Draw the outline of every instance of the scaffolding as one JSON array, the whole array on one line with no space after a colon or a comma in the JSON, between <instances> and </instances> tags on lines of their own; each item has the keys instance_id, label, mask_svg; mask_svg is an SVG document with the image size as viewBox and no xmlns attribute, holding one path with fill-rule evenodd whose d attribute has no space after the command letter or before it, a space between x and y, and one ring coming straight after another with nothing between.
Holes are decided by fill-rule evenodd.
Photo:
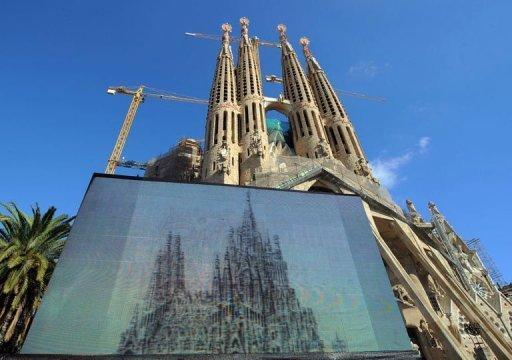
<instances>
[{"instance_id":1,"label":"scaffolding","mask_svg":"<svg viewBox=\"0 0 512 360\"><path fill-rule=\"evenodd\" d=\"M475 238L466 242L468 247L469 248L477 253L480 259L484 265L487 270L489 275L493 281L495 283L500 286L504 285L503 278L494 261L479 238Z\"/></svg>"},{"instance_id":2,"label":"scaffolding","mask_svg":"<svg viewBox=\"0 0 512 360\"><path fill-rule=\"evenodd\" d=\"M157 158L148 161L145 177L179 181L187 181L191 182L196 181L199 177L200 166L202 155L202 149L198 140L187 138L182 138L178 143L167 152L158 156Z\"/></svg>"}]
</instances>

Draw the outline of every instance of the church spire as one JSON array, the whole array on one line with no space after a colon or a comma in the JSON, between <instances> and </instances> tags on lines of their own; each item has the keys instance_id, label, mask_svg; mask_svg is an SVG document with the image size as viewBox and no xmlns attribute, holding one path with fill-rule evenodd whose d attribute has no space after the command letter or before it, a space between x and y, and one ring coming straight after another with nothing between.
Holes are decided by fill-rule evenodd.
<instances>
[{"instance_id":1,"label":"church spire","mask_svg":"<svg viewBox=\"0 0 512 360\"><path fill-rule=\"evenodd\" d=\"M323 120L326 126L327 133L331 149L335 158L343 162L345 166L360 175L369 177L373 179L365 156L358 139L355 134L354 128L343 107L340 100L329 81L324 71L312 53L309 46L311 41L303 36L300 40L306 60L308 69L308 77Z\"/></svg>"},{"instance_id":2,"label":"church spire","mask_svg":"<svg viewBox=\"0 0 512 360\"><path fill-rule=\"evenodd\" d=\"M210 94L205 133L205 151L202 166L202 181L232 184L239 184L238 162L239 150L238 144L237 119L239 115L239 109L237 103L236 82L232 51L230 45L231 24L222 24L222 42L220 51L218 55L215 72Z\"/></svg>"},{"instance_id":3,"label":"church spire","mask_svg":"<svg viewBox=\"0 0 512 360\"><path fill-rule=\"evenodd\" d=\"M238 128L240 143L240 161L240 184L245 184L251 181L254 173L264 171L269 160L268 147L268 139L261 78L261 74L257 49L257 42L250 38L248 30L249 22L247 18L243 17L240 19L241 31L237 70L238 99L241 113Z\"/></svg>"},{"instance_id":4,"label":"church spire","mask_svg":"<svg viewBox=\"0 0 512 360\"><path fill-rule=\"evenodd\" d=\"M320 113L315 103L313 92L301 66L296 54L288 40L286 34L286 26L282 24L277 26L281 45L281 58L283 79L284 97L290 101L292 109L289 116L293 134L294 145L297 155L312 158L333 157L327 142L327 136L320 117Z\"/></svg>"}]
</instances>

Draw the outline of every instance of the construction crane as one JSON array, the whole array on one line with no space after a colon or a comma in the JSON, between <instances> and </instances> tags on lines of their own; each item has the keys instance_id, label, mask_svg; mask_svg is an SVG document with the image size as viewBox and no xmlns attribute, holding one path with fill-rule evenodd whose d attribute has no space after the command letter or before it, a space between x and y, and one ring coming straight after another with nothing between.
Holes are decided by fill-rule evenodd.
<instances>
[{"instance_id":1,"label":"construction crane","mask_svg":"<svg viewBox=\"0 0 512 360\"><path fill-rule=\"evenodd\" d=\"M148 164L147 162L143 162L131 160L126 160L123 158L118 164L117 166L121 167L138 169L141 170L146 170Z\"/></svg>"},{"instance_id":2,"label":"construction crane","mask_svg":"<svg viewBox=\"0 0 512 360\"><path fill-rule=\"evenodd\" d=\"M222 38L222 36L218 35L211 34L197 33L186 32L185 35L190 36L201 39L214 40L220 41ZM263 46L281 48L281 44L280 43L263 40L262 40L257 37L253 37L252 39L258 43L258 44ZM230 40L233 42L239 42L241 38L237 37L230 36Z\"/></svg>"},{"instance_id":3,"label":"construction crane","mask_svg":"<svg viewBox=\"0 0 512 360\"><path fill-rule=\"evenodd\" d=\"M166 100L202 104L208 104L208 100L164 92L142 85L135 89L123 86L111 87L107 88L107 93L112 95L119 94L133 96L127 113L125 117L114 147L112 152L108 160L105 172L107 174L114 174L117 166L122 165L121 156L138 108L141 103L147 98L154 98Z\"/></svg>"},{"instance_id":4,"label":"construction crane","mask_svg":"<svg viewBox=\"0 0 512 360\"><path fill-rule=\"evenodd\" d=\"M372 101L383 102L387 100L385 97L375 96L365 95L367 94L357 92L334 89L339 95L342 95L354 97L362 99L370 100ZM265 80L268 82L275 83L281 83L283 82L282 78L272 74L273 75L269 75L265 76Z\"/></svg>"}]
</instances>

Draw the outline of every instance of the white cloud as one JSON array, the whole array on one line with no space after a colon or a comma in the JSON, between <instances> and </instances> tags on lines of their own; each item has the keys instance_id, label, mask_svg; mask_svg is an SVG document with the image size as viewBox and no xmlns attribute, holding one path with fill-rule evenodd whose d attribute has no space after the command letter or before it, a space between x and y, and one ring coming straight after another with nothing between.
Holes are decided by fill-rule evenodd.
<instances>
[{"instance_id":1,"label":"white cloud","mask_svg":"<svg viewBox=\"0 0 512 360\"><path fill-rule=\"evenodd\" d=\"M363 77L368 79L372 78L378 74L384 68L386 69L390 67L390 63L386 63L382 66L379 66L372 61L361 61L349 67L348 74L355 77Z\"/></svg>"},{"instance_id":2,"label":"white cloud","mask_svg":"<svg viewBox=\"0 0 512 360\"><path fill-rule=\"evenodd\" d=\"M418 154L425 154L427 151L430 144L430 137L424 136L419 139L416 149L407 151L403 154L399 156L387 158L382 158L380 157L370 162L370 165L373 171L373 175L378 179L379 179L382 185L388 188L393 188L399 181L405 179L399 177L400 169L411 161Z\"/></svg>"},{"instance_id":3,"label":"white cloud","mask_svg":"<svg viewBox=\"0 0 512 360\"><path fill-rule=\"evenodd\" d=\"M388 188L392 188L398 181L398 172L399 168L411 161L414 155L413 152L408 152L400 156L385 159L379 158L369 163L373 171L373 175L380 180L382 185Z\"/></svg>"},{"instance_id":4,"label":"white cloud","mask_svg":"<svg viewBox=\"0 0 512 360\"><path fill-rule=\"evenodd\" d=\"M426 136L423 137L419 139L418 145L420 154L422 154L426 153L430 144L430 137Z\"/></svg>"}]
</instances>

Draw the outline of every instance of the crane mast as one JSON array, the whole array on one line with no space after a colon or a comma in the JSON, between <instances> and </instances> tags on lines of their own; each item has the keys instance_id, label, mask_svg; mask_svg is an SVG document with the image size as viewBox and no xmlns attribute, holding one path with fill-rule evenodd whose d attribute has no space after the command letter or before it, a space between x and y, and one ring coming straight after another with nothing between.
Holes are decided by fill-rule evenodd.
<instances>
[{"instance_id":1,"label":"crane mast","mask_svg":"<svg viewBox=\"0 0 512 360\"><path fill-rule=\"evenodd\" d=\"M134 161L122 161L121 158L124 147L132 126L136 113L140 104L148 97L164 100L202 104L208 104L208 100L187 96L178 95L159 91L140 85L137 89L133 89L123 86L109 87L106 92L112 95L120 94L133 96L127 113L125 117L112 152L108 160L105 172L107 174L114 174L117 166L130 167L136 167L141 168L141 166L133 166Z\"/></svg>"},{"instance_id":2,"label":"crane mast","mask_svg":"<svg viewBox=\"0 0 512 360\"><path fill-rule=\"evenodd\" d=\"M190 36L201 39L212 40L221 41L223 36L211 34L197 33L185 32L185 35ZM255 42L259 45L270 47L281 48L281 44L276 42L268 41L257 38L259 37L254 37L253 40ZM239 42L241 38L233 36L230 36L230 40L233 42Z\"/></svg>"},{"instance_id":3,"label":"crane mast","mask_svg":"<svg viewBox=\"0 0 512 360\"><path fill-rule=\"evenodd\" d=\"M125 117L114 147L112 152L108 160L107 165L105 172L107 174L114 174L116 168L120 161L123 149L125 144L135 117L138 108L141 102L145 101L143 95L144 86L140 86L132 95L133 95L128 111ZM114 93L109 88L109 93Z\"/></svg>"}]
</instances>

